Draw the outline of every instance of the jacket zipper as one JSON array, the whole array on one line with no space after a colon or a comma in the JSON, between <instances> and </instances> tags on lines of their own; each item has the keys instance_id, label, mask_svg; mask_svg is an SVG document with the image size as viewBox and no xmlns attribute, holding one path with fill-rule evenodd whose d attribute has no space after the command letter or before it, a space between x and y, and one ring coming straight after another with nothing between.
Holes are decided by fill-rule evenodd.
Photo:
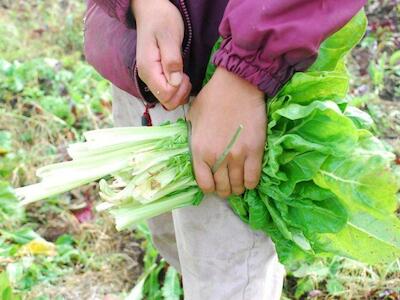
<instances>
[{"instance_id":1,"label":"jacket zipper","mask_svg":"<svg viewBox=\"0 0 400 300\"><path fill-rule=\"evenodd\" d=\"M179 3L183 17L187 27L187 31L188 35L186 44L183 50L183 57L185 57L188 53L189 52L192 41L193 32L192 29L192 25L190 19L189 13L186 5L185 0L179 0Z\"/></svg>"}]
</instances>

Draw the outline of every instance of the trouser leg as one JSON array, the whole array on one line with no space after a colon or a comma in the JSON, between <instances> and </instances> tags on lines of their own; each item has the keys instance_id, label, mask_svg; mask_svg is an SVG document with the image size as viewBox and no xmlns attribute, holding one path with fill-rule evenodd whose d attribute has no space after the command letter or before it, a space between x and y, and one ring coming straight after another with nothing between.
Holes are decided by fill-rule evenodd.
<instances>
[{"instance_id":1,"label":"trouser leg","mask_svg":"<svg viewBox=\"0 0 400 300\"><path fill-rule=\"evenodd\" d=\"M228 300L276 300L280 298L282 288L284 272L283 268L278 262L273 243L264 233L253 231L234 214L224 199L211 195L204 198L200 206L183 208L172 212L175 226L179 257L181 264L185 296L185 300L200 300L205 299Z\"/></svg>"}]
</instances>

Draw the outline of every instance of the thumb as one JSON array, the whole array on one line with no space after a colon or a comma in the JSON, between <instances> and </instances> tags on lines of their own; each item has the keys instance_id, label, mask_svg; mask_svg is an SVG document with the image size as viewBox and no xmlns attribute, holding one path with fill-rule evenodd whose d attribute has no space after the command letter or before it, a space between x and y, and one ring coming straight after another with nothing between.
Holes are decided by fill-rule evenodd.
<instances>
[{"instance_id":1,"label":"thumb","mask_svg":"<svg viewBox=\"0 0 400 300\"><path fill-rule=\"evenodd\" d=\"M183 61L181 51L181 44L177 40L172 37L167 37L166 36L158 38L158 44L160 52L161 58L161 63L163 70L165 76L169 84L177 88L181 83L183 79Z\"/></svg>"}]
</instances>

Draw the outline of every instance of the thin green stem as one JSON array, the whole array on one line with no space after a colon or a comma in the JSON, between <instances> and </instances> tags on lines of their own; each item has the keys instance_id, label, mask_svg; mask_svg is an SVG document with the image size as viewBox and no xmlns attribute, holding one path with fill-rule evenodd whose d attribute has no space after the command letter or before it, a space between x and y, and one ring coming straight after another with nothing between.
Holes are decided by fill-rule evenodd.
<instances>
[{"instance_id":1,"label":"thin green stem","mask_svg":"<svg viewBox=\"0 0 400 300\"><path fill-rule=\"evenodd\" d=\"M216 172L222 164L225 159L237 141L243 129L243 125L240 124L235 133L231 139L229 143L223 152L218 158L216 162L213 166L212 169L212 173L215 174Z\"/></svg>"}]
</instances>

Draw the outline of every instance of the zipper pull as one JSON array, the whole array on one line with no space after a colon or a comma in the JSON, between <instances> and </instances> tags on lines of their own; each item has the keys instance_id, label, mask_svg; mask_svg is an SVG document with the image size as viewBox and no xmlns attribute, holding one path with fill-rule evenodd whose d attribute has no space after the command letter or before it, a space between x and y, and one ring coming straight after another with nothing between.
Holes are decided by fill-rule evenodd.
<instances>
[{"instance_id":1,"label":"zipper pull","mask_svg":"<svg viewBox=\"0 0 400 300\"><path fill-rule=\"evenodd\" d=\"M155 103L146 103L145 106L145 110L141 118L141 122L142 126L152 126L152 120L149 111L149 109L153 108L155 105Z\"/></svg>"}]
</instances>

